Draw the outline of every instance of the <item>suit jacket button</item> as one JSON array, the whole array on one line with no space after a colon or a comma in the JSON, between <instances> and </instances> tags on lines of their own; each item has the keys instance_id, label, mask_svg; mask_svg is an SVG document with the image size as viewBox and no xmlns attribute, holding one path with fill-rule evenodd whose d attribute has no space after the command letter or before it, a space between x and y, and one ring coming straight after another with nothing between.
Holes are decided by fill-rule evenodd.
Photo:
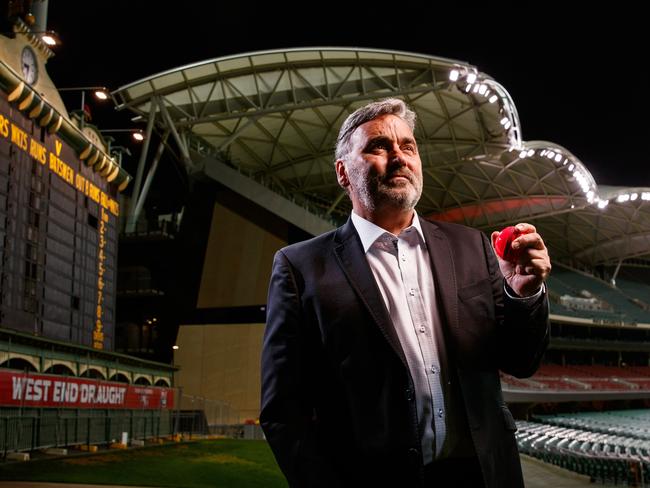
<instances>
[{"instance_id":1,"label":"suit jacket button","mask_svg":"<svg viewBox=\"0 0 650 488\"><path fill-rule=\"evenodd\" d=\"M421 456L419 450L415 448L409 448L407 452L407 456L410 463L413 463L413 465L417 465L421 460Z\"/></svg>"},{"instance_id":2,"label":"suit jacket button","mask_svg":"<svg viewBox=\"0 0 650 488\"><path fill-rule=\"evenodd\" d=\"M411 401L414 399L413 390L409 388L408 387L405 391L406 400Z\"/></svg>"}]
</instances>

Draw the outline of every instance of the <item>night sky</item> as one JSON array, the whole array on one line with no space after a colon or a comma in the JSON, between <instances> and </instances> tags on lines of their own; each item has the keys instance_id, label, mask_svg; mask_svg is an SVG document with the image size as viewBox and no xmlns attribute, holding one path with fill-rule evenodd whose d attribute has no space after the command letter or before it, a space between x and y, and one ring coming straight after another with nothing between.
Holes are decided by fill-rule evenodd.
<instances>
[{"instance_id":1,"label":"night sky","mask_svg":"<svg viewBox=\"0 0 650 488\"><path fill-rule=\"evenodd\" d=\"M512 96L519 114L524 140L547 140L564 146L585 163L598 184L650 187L647 143L650 139L647 26L641 24L646 17L638 11L589 10L575 14L543 8L500 11L496 9L442 9L432 4L421 9L405 9L411 2L351 12L323 2L304 2L299 10L283 3L268 3L264 10L250 2L236 2L224 7L224 2L96 1L50 0L48 26L59 34L63 42L47 65L56 86L104 85L112 89L159 72L206 59L257 50L317 46L372 47L416 52L466 61L499 81ZM104 128L129 125L129 114L114 114L110 106L94 107L95 122ZM67 94L66 104L74 106L79 95Z\"/></svg>"}]
</instances>

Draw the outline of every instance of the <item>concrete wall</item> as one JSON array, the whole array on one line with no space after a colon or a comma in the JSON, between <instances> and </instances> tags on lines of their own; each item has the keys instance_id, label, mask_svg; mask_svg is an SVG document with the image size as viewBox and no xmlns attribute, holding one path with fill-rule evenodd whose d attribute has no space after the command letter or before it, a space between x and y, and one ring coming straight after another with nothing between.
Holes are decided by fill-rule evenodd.
<instances>
[{"instance_id":1,"label":"concrete wall","mask_svg":"<svg viewBox=\"0 0 650 488\"><path fill-rule=\"evenodd\" d=\"M182 409L205 409L209 424L240 422L258 418L260 406L260 358L264 323L224 323L218 324L180 325L177 338L174 365L181 368L175 378L175 385L183 389ZM197 309L229 309L233 307L265 306L273 258L276 251L287 244L287 224L267 211L229 191L218 193L214 207L197 300Z\"/></svg>"},{"instance_id":2,"label":"concrete wall","mask_svg":"<svg viewBox=\"0 0 650 488\"><path fill-rule=\"evenodd\" d=\"M202 397L196 400L194 408L205 408L209 423L218 423L243 422L248 419L258 419L260 404L260 355L264 324L240 324L220 325L186 325L180 327L177 342L179 349L175 351L174 365L181 368L176 377L176 385L182 387L183 396ZM192 408L190 400L186 398L181 408ZM223 422L218 419L220 415L237 418L224 418Z\"/></svg>"},{"instance_id":3,"label":"concrete wall","mask_svg":"<svg viewBox=\"0 0 650 488\"><path fill-rule=\"evenodd\" d=\"M281 239L259 225L243 217L219 203L215 203L212 224L204 264L197 304L197 308L222 307L230 307L265 304L273 256L277 250L286 245L286 240Z\"/></svg>"}]
</instances>

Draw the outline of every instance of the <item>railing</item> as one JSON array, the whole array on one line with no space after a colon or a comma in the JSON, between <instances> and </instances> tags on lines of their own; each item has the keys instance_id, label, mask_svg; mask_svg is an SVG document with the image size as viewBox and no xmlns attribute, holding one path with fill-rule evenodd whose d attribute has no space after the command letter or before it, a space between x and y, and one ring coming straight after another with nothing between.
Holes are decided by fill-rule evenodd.
<instances>
[{"instance_id":1,"label":"railing","mask_svg":"<svg viewBox=\"0 0 650 488\"><path fill-rule=\"evenodd\" d=\"M110 410L52 409L6 409L0 409L0 453L5 457L9 452L20 451L31 451L39 449L85 445L109 444L120 441L123 433L128 433L128 438L141 440L164 437L174 434L174 412L169 410Z\"/></svg>"},{"instance_id":2,"label":"railing","mask_svg":"<svg viewBox=\"0 0 650 488\"><path fill-rule=\"evenodd\" d=\"M254 440L264 438L261 428L255 419L248 418L239 410L226 401L211 400L203 397L184 394L181 396L180 409L177 413L175 428L175 432L187 435L190 439L194 435L220 435L228 437Z\"/></svg>"},{"instance_id":3,"label":"railing","mask_svg":"<svg viewBox=\"0 0 650 488\"><path fill-rule=\"evenodd\" d=\"M134 410L102 409L0 408L0 456L4 457L11 452L89 445L107 445L120 441L126 432L129 440L140 440L155 439L183 433L190 438L194 435L222 435L235 438L262 439L263 435L259 426L250 419L242 419L240 412L227 402L207 399L203 397L178 393L175 410L158 409Z\"/></svg>"},{"instance_id":4,"label":"railing","mask_svg":"<svg viewBox=\"0 0 650 488\"><path fill-rule=\"evenodd\" d=\"M130 219L124 219L121 223L120 237L139 237L160 238L173 239L179 232L178 226L175 222L167 220L157 221L139 220L136 222L134 230L128 232L125 230L130 222Z\"/></svg>"},{"instance_id":5,"label":"railing","mask_svg":"<svg viewBox=\"0 0 650 488\"><path fill-rule=\"evenodd\" d=\"M195 432L200 432L200 422L204 422L207 430L210 431L219 426L227 426L245 423L243 418L242 420L239 410L235 409L230 403L223 401L213 400L198 396L186 394L181 394L179 409L181 413L202 412L203 420L196 418L194 424L196 428Z\"/></svg>"}]
</instances>

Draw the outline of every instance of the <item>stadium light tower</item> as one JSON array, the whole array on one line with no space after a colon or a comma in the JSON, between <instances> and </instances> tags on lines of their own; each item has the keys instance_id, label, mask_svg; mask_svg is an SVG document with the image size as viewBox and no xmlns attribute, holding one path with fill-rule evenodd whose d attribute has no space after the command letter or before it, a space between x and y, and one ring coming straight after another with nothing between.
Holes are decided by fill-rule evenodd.
<instances>
[{"instance_id":1,"label":"stadium light tower","mask_svg":"<svg viewBox=\"0 0 650 488\"><path fill-rule=\"evenodd\" d=\"M77 91L81 92L81 103L80 126L80 130L83 130L85 119L85 92L91 91L96 98L101 101L109 100L109 93L107 88L103 86L85 86L83 87L66 87L57 89L59 92L72 91Z\"/></svg>"},{"instance_id":2,"label":"stadium light tower","mask_svg":"<svg viewBox=\"0 0 650 488\"><path fill-rule=\"evenodd\" d=\"M134 141L141 142L145 139L144 131L137 129L120 128L118 129L100 129L99 132L103 134L106 133L130 133Z\"/></svg>"},{"instance_id":3,"label":"stadium light tower","mask_svg":"<svg viewBox=\"0 0 650 488\"><path fill-rule=\"evenodd\" d=\"M131 129L125 128L123 129L99 129L98 132L102 134L107 144L107 152L112 155L116 156L120 167L122 164L122 157L124 153L131 157L131 151L126 147L119 145L114 145L115 138L106 134L119 133L130 133L133 140L137 143L140 143L145 139L143 131L139 129Z\"/></svg>"}]
</instances>

